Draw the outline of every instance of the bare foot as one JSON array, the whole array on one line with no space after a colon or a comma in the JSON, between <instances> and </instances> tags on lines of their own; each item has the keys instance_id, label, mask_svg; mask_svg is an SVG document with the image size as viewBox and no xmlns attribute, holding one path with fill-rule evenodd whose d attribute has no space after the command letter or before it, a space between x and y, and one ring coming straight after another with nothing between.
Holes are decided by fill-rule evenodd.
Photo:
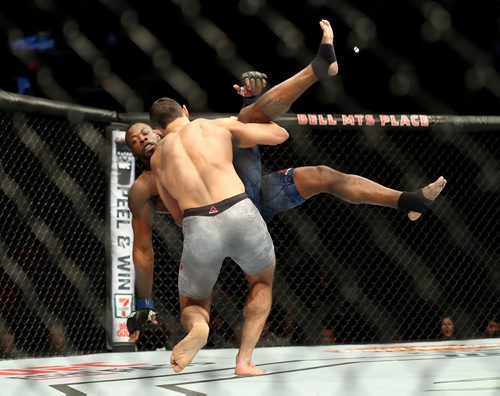
<instances>
[{"instance_id":1,"label":"bare foot","mask_svg":"<svg viewBox=\"0 0 500 396\"><path fill-rule=\"evenodd\" d=\"M321 44L333 44L334 36L334 34L330 24L328 20L327 20L322 19L319 23L323 33Z\"/></svg>"},{"instance_id":2,"label":"bare foot","mask_svg":"<svg viewBox=\"0 0 500 396\"><path fill-rule=\"evenodd\" d=\"M435 182L431 183L422 189L422 193L425 198L432 202L436 199L444 188L447 182L442 175ZM422 213L411 211L408 214L408 218L412 221L416 221L421 217Z\"/></svg>"},{"instance_id":3,"label":"bare foot","mask_svg":"<svg viewBox=\"0 0 500 396\"><path fill-rule=\"evenodd\" d=\"M338 65L333 45L334 33L328 20L323 19L319 22L323 33L321 44L318 53L311 64L314 73L317 78L320 79L338 74Z\"/></svg>"},{"instance_id":4,"label":"bare foot","mask_svg":"<svg viewBox=\"0 0 500 396\"><path fill-rule=\"evenodd\" d=\"M178 344L174 346L170 359L171 367L176 373L180 372L191 363L197 353L207 342L209 331L209 326L205 323L194 325L186 337L181 340Z\"/></svg>"},{"instance_id":5,"label":"bare foot","mask_svg":"<svg viewBox=\"0 0 500 396\"><path fill-rule=\"evenodd\" d=\"M235 375L244 377L251 376L258 376L264 374L264 370L258 369L252 361L243 361L243 360L239 358L239 353L236 358L236 362Z\"/></svg>"}]
</instances>

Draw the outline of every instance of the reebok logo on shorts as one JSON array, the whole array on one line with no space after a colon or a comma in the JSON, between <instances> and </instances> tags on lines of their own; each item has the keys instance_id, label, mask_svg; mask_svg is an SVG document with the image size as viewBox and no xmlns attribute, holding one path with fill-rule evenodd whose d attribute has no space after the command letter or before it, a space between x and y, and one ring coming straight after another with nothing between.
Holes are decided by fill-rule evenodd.
<instances>
[{"instance_id":1,"label":"reebok logo on shorts","mask_svg":"<svg viewBox=\"0 0 500 396\"><path fill-rule=\"evenodd\" d=\"M225 199L219 202L199 207L184 209L184 217L195 216L214 216L219 214L223 212L237 203L245 199L249 199L246 193L241 193L234 196Z\"/></svg>"}]
</instances>

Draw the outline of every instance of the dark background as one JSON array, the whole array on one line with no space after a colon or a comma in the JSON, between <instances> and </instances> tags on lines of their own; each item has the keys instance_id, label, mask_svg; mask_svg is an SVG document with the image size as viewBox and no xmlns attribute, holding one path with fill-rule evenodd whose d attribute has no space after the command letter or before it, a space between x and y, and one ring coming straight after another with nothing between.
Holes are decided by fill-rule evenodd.
<instances>
[{"instance_id":1,"label":"dark background","mask_svg":"<svg viewBox=\"0 0 500 396\"><path fill-rule=\"evenodd\" d=\"M321 36L318 20L329 19L335 31L335 44L341 75L322 84L322 89L309 90L293 107L294 112L356 113L497 114L500 85L498 70L500 51L500 1L479 2L443 0L437 2L409 0L349 1L335 0L283 1L227 1L119 1L3 0L0 6L0 89L18 93L18 77L27 77L30 86L21 89L25 94L118 111L145 111L157 97L171 96L197 112L237 112L240 105L231 87L245 70L254 69L268 73L271 84L276 84L308 64L316 52ZM53 39L53 49L12 50L14 40L37 36L35 48L46 38ZM359 54L352 51L355 46L360 48Z\"/></svg>"}]
</instances>

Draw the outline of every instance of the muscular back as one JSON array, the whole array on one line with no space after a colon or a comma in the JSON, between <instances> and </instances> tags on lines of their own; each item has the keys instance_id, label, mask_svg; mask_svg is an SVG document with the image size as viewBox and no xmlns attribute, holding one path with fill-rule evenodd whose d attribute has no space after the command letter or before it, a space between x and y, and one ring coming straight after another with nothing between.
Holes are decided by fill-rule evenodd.
<instances>
[{"instance_id":1,"label":"muscular back","mask_svg":"<svg viewBox=\"0 0 500 396\"><path fill-rule=\"evenodd\" d=\"M158 146L157 150L151 159L151 165L154 172L161 197L165 203L169 195L177 201L181 210L208 205L244 192L244 186L237 174L232 163L232 135L227 126L227 121L223 119L217 120L198 119L185 125L180 129L167 135Z\"/></svg>"}]
</instances>

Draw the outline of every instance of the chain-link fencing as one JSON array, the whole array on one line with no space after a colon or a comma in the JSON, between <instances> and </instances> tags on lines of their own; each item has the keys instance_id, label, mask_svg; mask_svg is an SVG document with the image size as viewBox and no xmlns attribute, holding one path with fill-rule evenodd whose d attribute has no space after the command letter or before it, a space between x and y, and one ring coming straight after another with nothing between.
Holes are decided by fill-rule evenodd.
<instances>
[{"instance_id":1,"label":"chain-link fencing","mask_svg":"<svg viewBox=\"0 0 500 396\"><path fill-rule=\"evenodd\" d=\"M273 218L268 225L276 247L277 261L273 308L259 346L321 344L324 332L334 332L338 343L362 343L428 340L439 339L441 316L452 315L456 338L481 337L488 320L498 316L499 305L498 234L500 167L498 131L475 128L433 128L290 126L290 139L280 146L263 149L264 173L291 167L324 165L342 172L360 175L393 189L409 191L418 189L443 175L449 183L430 211L414 223L403 213L387 207L350 204L325 192L299 206ZM107 158L109 152L104 133L109 121L87 121L69 112L67 116L9 109L0 110L0 138L2 145L0 176L0 331L14 335L17 347L12 357L100 352L106 350L107 261L106 256ZM184 334L178 322L177 277L183 234L164 213L154 215L155 276L153 292L161 325L143 332L138 350L169 349ZM241 314L247 290L246 280L237 266L227 259L214 290L209 347L223 348L237 346Z\"/></svg>"}]
</instances>

